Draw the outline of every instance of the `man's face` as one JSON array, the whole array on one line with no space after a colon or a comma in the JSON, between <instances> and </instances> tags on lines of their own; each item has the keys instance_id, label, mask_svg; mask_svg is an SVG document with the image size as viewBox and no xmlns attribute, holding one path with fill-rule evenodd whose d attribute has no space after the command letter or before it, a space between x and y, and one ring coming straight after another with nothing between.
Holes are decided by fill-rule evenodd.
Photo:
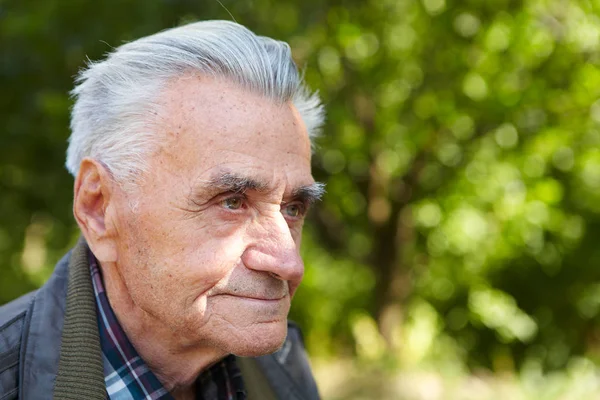
<instances>
[{"instance_id":1,"label":"man's face","mask_svg":"<svg viewBox=\"0 0 600 400\"><path fill-rule=\"evenodd\" d=\"M287 317L291 299L303 276L303 264L299 254L303 218L315 186L310 170L310 144L306 129L292 104L279 105L261 96L250 93L233 83L195 76L174 81L161 96L162 113L157 116L158 134L162 142L159 151L149 157L150 172L135 194L116 194L115 220L118 250L117 266L133 302L155 321L170 328L177 342L186 346L207 346L223 352L252 357L274 351L283 343L287 330Z\"/></svg>"}]
</instances>

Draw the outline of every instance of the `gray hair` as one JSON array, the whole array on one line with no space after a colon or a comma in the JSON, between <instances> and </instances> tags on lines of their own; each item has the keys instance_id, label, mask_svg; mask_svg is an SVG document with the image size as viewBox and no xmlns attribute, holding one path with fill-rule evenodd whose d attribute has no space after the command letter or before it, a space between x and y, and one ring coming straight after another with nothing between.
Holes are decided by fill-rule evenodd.
<instances>
[{"instance_id":1,"label":"gray hair","mask_svg":"<svg viewBox=\"0 0 600 400\"><path fill-rule=\"evenodd\" d=\"M71 135L67 152L66 168L76 177L82 159L88 156L103 162L120 183L132 182L147 170L147 156L153 149L158 139L148 121L151 113L156 113L157 96L170 80L190 72L231 79L246 89L278 102L292 102L306 125L311 141L318 134L324 119L324 112L318 95L308 90L291 57L290 47L285 43L270 38L258 36L239 24L227 21L203 21L163 31L120 46L99 62L89 62L88 67L79 73L72 95L75 99L71 119Z\"/></svg>"}]
</instances>

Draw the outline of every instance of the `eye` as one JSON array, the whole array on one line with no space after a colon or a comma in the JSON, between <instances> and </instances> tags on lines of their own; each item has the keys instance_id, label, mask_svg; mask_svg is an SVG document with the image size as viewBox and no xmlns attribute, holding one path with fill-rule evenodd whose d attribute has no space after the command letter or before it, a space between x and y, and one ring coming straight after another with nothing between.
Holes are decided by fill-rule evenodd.
<instances>
[{"instance_id":1,"label":"eye","mask_svg":"<svg viewBox=\"0 0 600 400\"><path fill-rule=\"evenodd\" d=\"M293 204L286 205L283 207L283 211L286 216L293 218L298 218L303 216L305 212L305 207L301 204L295 203L291 203Z\"/></svg>"},{"instance_id":2,"label":"eye","mask_svg":"<svg viewBox=\"0 0 600 400\"><path fill-rule=\"evenodd\" d=\"M231 197L221 201L221 205L225 208L231 210L238 210L242 208L243 207L244 199L241 197Z\"/></svg>"}]
</instances>

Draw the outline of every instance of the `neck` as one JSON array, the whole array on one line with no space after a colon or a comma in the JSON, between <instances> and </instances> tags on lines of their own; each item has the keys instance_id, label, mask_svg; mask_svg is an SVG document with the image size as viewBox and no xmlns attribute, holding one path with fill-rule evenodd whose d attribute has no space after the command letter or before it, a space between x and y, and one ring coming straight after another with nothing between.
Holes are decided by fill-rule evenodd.
<instances>
[{"instance_id":1,"label":"neck","mask_svg":"<svg viewBox=\"0 0 600 400\"><path fill-rule=\"evenodd\" d=\"M149 313L143 310L134 303L114 264L108 263L101 266L105 288L110 305L127 337L140 356L169 392L177 399L195 398L195 382L198 376L216 362L226 356L223 352L203 345L191 346L183 341L174 331Z\"/></svg>"}]
</instances>

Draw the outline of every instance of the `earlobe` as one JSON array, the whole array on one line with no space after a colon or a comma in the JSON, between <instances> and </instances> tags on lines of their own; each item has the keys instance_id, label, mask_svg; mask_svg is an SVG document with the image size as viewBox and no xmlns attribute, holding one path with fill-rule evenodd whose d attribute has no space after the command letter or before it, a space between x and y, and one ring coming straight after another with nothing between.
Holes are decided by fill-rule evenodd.
<instances>
[{"instance_id":1,"label":"earlobe","mask_svg":"<svg viewBox=\"0 0 600 400\"><path fill-rule=\"evenodd\" d=\"M74 199L73 208L74 216L90 248L99 261L112 262L116 261L115 231L112 224L111 215L106 211L109 209L113 187L113 179L105 166L97 161L86 157L82 162L74 186Z\"/></svg>"}]
</instances>

